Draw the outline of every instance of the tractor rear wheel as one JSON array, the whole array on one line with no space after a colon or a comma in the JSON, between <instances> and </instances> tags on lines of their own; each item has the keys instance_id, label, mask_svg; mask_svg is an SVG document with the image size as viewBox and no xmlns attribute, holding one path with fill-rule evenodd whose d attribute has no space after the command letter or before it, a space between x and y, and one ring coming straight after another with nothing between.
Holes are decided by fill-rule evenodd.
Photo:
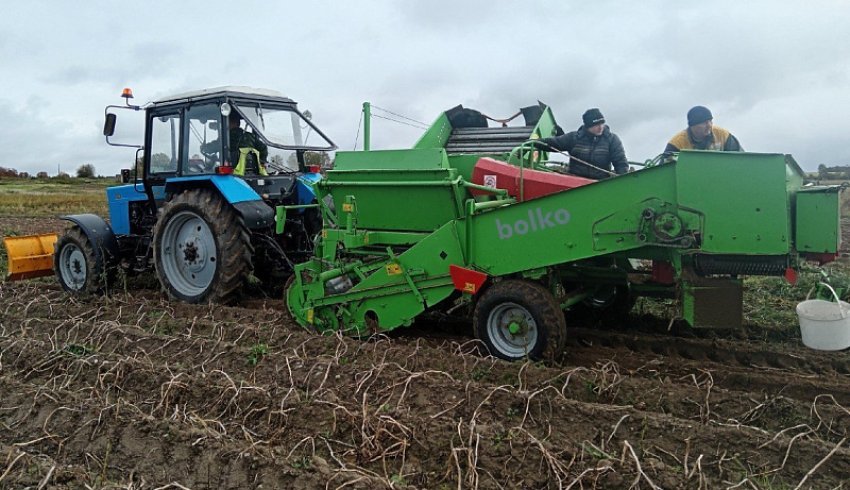
<instances>
[{"instance_id":1,"label":"tractor rear wheel","mask_svg":"<svg viewBox=\"0 0 850 490\"><path fill-rule=\"evenodd\" d=\"M532 360L553 359L562 352L566 338L566 326L564 316L553 295L541 285L523 280L504 280L487 289L476 304L473 319L473 325L476 337L484 343L491 355L512 361L528 358Z\"/></svg>"},{"instance_id":2,"label":"tractor rear wheel","mask_svg":"<svg viewBox=\"0 0 850 490\"><path fill-rule=\"evenodd\" d=\"M56 241L54 256L54 270L58 280L63 289L70 293L80 295L104 293L114 280L114 269L108 267L101 255L96 254L93 244L79 226L75 225L67 229L63 235Z\"/></svg>"},{"instance_id":3,"label":"tractor rear wheel","mask_svg":"<svg viewBox=\"0 0 850 490\"><path fill-rule=\"evenodd\" d=\"M241 216L214 191L202 189L183 191L164 206L154 231L154 251L156 271L160 282L172 297L190 303L215 303L228 304L237 300L252 270L252 260L253 248L250 242L250 234Z\"/></svg>"}]
</instances>

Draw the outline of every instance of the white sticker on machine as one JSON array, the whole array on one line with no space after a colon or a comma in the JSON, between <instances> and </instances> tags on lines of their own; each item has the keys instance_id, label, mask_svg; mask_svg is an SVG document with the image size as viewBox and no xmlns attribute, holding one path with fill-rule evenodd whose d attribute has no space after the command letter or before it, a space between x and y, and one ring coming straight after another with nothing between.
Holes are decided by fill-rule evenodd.
<instances>
[{"instance_id":1,"label":"white sticker on machine","mask_svg":"<svg viewBox=\"0 0 850 490\"><path fill-rule=\"evenodd\" d=\"M483 182L484 186L496 188L497 186L497 175L493 174L487 174L489 175L484 175L484 180Z\"/></svg>"}]
</instances>

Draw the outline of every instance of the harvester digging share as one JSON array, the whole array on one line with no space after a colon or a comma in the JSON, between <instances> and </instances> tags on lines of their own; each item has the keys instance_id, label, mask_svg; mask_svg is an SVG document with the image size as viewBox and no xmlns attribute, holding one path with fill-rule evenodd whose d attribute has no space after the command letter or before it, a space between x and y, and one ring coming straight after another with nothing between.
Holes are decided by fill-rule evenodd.
<instances>
[{"instance_id":1,"label":"harvester digging share","mask_svg":"<svg viewBox=\"0 0 850 490\"><path fill-rule=\"evenodd\" d=\"M136 176L107 192L111 216L72 216L62 236L63 220L2 215L11 275L57 274L59 281L3 282L0 293L0 488L595 488L843 488L850 479L850 352L815 352L801 347L797 327L742 320L742 277L758 273L794 279L805 258L826 263L839 251L838 187L805 187L794 159L778 154L682 152L676 160L597 182L571 176L528 142L556 131L551 109L540 104L523 109L520 125L489 127L481 113L460 107L445 112L410 150L338 152L334 168L321 177L308 164L312 152L334 146L280 94L232 87L159 100L146 107L147 132ZM237 111L246 127L269 145L271 166L263 173L254 161L240 176L227 134L228 111ZM668 331L668 319L628 311L639 296L672 298L689 326ZM777 280L767 279L780 308L806 294ZM127 289L122 277L147 271L159 282L156 288ZM288 120L290 140L270 128ZM617 322L588 322L590 317L623 318Z\"/></svg>"}]
</instances>

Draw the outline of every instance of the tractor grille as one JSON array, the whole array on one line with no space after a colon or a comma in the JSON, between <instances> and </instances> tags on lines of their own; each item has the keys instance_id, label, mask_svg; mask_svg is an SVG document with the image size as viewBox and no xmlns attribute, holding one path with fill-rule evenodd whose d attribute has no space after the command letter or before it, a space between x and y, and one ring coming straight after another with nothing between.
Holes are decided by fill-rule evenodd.
<instances>
[{"instance_id":1,"label":"tractor grille","mask_svg":"<svg viewBox=\"0 0 850 490\"><path fill-rule=\"evenodd\" d=\"M454 129L446 144L446 152L450 154L494 154L507 153L520 144L528 140L533 127L527 126L525 127L461 128Z\"/></svg>"}]
</instances>

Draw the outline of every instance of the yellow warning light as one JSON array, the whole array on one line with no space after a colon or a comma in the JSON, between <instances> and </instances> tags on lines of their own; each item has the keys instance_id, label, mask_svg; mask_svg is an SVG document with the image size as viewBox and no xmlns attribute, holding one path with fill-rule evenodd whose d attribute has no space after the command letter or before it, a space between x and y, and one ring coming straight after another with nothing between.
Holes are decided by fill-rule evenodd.
<instances>
[{"instance_id":1,"label":"yellow warning light","mask_svg":"<svg viewBox=\"0 0 850 490\"><path fill-rule=\"evenodd\" d=\"M122 97L126 99L130 99L134 97L133 93L131 88L124 88L122 92L121 97Z\"/></svg>"}]
</instances>

